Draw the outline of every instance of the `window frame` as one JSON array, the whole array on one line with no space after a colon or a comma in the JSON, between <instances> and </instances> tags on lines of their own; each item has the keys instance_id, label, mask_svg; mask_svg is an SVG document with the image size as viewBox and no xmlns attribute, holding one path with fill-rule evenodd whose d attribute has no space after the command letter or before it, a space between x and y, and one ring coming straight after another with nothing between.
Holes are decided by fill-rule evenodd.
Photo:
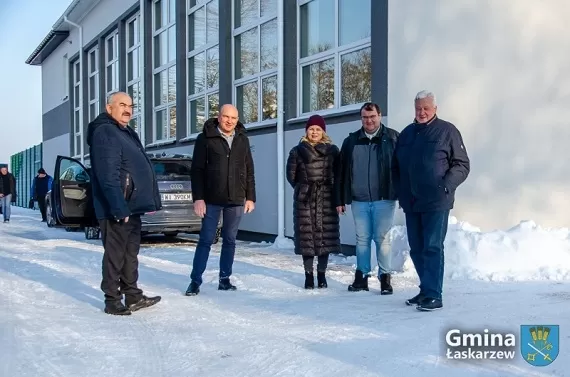
<instances>
[{"instance_id":1,"label":"window frame","mask_svg":"<svg viewBox=\"0 0 570 377\"><path fill-rule=\"evenodd\" d=\"M136 119L137 129L136 131L140 137L144 136L144 117L142 116L144 107L144 95L142 86L143 60L141 54L142 39L141 26L141 16L140 11L134 15L127 19L125 23L125 35L126 39L125 48L126 53L125 58L126 73L125 78L125 86L128 94L130 87L138 84L140 102L132 109L132 119ZM138 70L138 76L129 81L129 72L132 68L129 64L128 55L137 50ZM138 35L135 34L135 41L133 46L129 46L130 31L129 26L133 22L138 23Z\"/></svg>"},{"instance_id":2,"label":"window frame","mask_svg":"<svg viewBox=\"0 0 570 377\"><path fill-rule=\"evenodd\" d=\"M70 64L72 64L73 96L72 101L73 99L72 107L73 105L73 150L72 152L73 158L81 158L80 152L81 150L81 146L77 144L77 137L79 137L82 143L82 134L80 126L83 120L81 103L82 101L82 97L81 93L82 89L82 82L81 78L82 74L81 63L79 58ZM79 88L78 90L79 94L78 98L75 98L75 88ZM76 118L75 116L76 112L79 112L79 118L77 121L80 123L76 123ZM77 73L79 70L79 77L77 77ZM74 105L77 101L77 106Z\"/></svg>"},{"instance_id":3,"label":"window frame","mask_svg":"<svg viewBox=\"0 0 570 377\"><path fill-rule=\"evenodd\" d=\"M152 101L152 144L173 142L177 140L176 131L178 124L178 116L176 119L176 125L174 135L170 135L170 110L172 107L176 108L176 98L172 101L167 101L166 104L155 105L155 91L156 75L166 71L168 83L168 72L172 67L176 67L176 51L174 51L174 59L162 65L155 67L155 56L156 50L155 37L163 33L166 33L167 48L166 49L167 56L169 55L170 41L168 35L169 28L176 27L176 17L160 27L158 30L155 30L156 20L156 2L166 2L166 7L167 21L170 13L171 0L152 0L151 5L151 20L152 24L151 28L152 34L151 46L152 66L152 81L151 85L152 89L151 95ZM165 139L157 139L156 125L158 112L165 110L167 115L166 122L169 130L168 135Z\"/></svg>"},{"instance_id":4,"label":"window frame","mask_svg":"<svg viewBox=\"0 0 570 377\"><path fill-rule=\"evenodd\" d=\"M191 103L202 98L204 102L204 119L206 120L210 118L209 98L214 95L218 95L218 106L222 106L219 102L220 85L220 81L218 76L218 82L216 86L209 88L205 86L204 90L198 93L190 94L190 85L189 81L190 73L190 67L189 60L194 57L203 53L205 57L204 79L207 83L207 52L214 48L218 50L218 68L219 66L219 56L220 52L219 43L219 18L220 0L207 0L197 1L197 4L190 8L190 0L186 0L186 68L187 72L186 87L187 99L186 97L187 109L187 138L193 138L200 134L200 132L193 132L192 127L193 120L192 118ZM189 21L190 15L201 9L204 8L205 22L206 43L190 51L190 38L188 37L190 32L190 25ZM218 35L215 42L207 42L208 29L207 12L207 5L213 1L217 1L218 11Z\"/></svg>"},{"instance_id":5,"label":"window frame","mask_svg":"<svg viewBox=\"0 0 570 377\"><path fill-rule=\"evenodd\" d=\"M105 68L105 98L107 98L110 94L119 90L119 49L118 30L115 30L105 37L104 42L104 52L105 60L104 64ZM108 74L108 67L115 65L115 70L112 69L114 76L112 80L114 86L110 90L107 86L108 82L107 72ZM113 41L113 50L114 57L110 62L108 59L108 42L112 39Z\"/></svg>"},{"instance_id":6,"label":"window frame","mask_svg":"<svg viewBox=\"0 0 570 377\"><path fill-rule=\"evenodd\" d=\"M274 76L278 79L279 69L278 65L272 69L261 71L261 26L275 19L279 28L278 11L276 7L275 12L261 17L261 0L257 0L257 5L258 17L255 22L235 28L236 6L236 0L232 0L231 13L231 48L232 52L231 56L232 84L232 102L237 105L237 88L252 83L256 82L258 90L257 97L258 115L257 113L258 121L249 123L243 123L244 127L248 128L269 125L276 123L279 116L278 112L276 118L262 120L263 114L263 80ZM236 79L236 37L253 29L257 29L257 49L258 55L257 60L258 72L252 75ZM277 7L280 4L276 2Z\"/></svg>"},{"instance_id":7,"label":"window frame","mask_svg":"<svg viewBox=\"0 0 570 377\"><path fill-rule=\"evenodd\" d=\"M367 48L371 48L371 37L364 38L344 45L339 45L339 33L340 29L339 20L339 0L334 0L334 10L335 14L334 27L334 46L329 50L301 58L301 6L305 5L316 0L297 0L296 15L297 28L296 33L297 44L296 48L297 60L297 117L302 118L315 113L324 115L360 109L364 102L341 106L342 92L342 76L341 57L347 54ZM310 65L331 59L334 58L334 106L330 108L304 112L303 108L303 68Z\"/></svg>"},{"instance_id":8,"label":"window frame","mask_svg":"<svg viewBox=\"0 0 570 377\"><path fill-rule=\"evenodd\" d=\"M88 96L87 100L88 106L88 122L91 122L100 112L100 102L99 98L100 94L100 85L99 80L100 76L99 65L100 50L98 45L96 45L88 51L87 54L87 73L88 77L87 82L87 89ZM96 90L95 89L94 99L90 99L91 85L91 78L95 77L94 81ZM91 73L91 55L93 52L95 55L95 70ZM95 105L95 114L91 114L91 105Z\"/></svg>"}]
</instances>

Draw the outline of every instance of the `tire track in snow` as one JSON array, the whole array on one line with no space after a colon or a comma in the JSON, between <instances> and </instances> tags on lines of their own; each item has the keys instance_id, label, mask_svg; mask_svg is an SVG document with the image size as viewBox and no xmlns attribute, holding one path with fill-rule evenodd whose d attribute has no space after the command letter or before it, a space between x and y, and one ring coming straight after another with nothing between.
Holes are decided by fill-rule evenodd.
<instances>
[{"instance_id":1,"label":"tire track in snow","mask_svg":"<svg viewBox=\"0 0 570 377\"><path fill-rule=\"evenodd\" d=\"M3 283L0 288L3 292L7 292L7 296L4 302L9 313L16 313L8 326L2 326L2 333L6 333L7 327L10 334L10 342L6 342L6 339L2 339L3 350L9 345L9 353L3 355L3 376L37 376L40 371L42 376L63 376L61 368L42 352L42 345L37 343L36 340L42 332L49 331L42 322L40 318L35 318L30 305L31 297L18 292L22 290L33 292L33 285L18 277L14 276L9 279L2 279ZM28 312L24 315L22 308L28 308ZM30 341L25 341L26 337Z\"/></svg>"},{"instance_id":2,"label":"tire track in snow","mask_svg":"<svg viewBox=\"0 0 570 377\"><path fill-rule=\"evenodd\" d=\"M62 253L53 250L53 242L44 242L51 245L50 250L30 249L29 242L13 244L10 249L0 248L6 260L10 260L11 265L7 268L17 274L7 279L2 279L2 292L8 292L5 308L12 313L22 313L22 308L28 307L34 297L18 293L24 285L29 286L25 291L32 292L45 291L39 308L31 315L25 316L24 331L31 337L29 342L19 341L25 334L16 337L15 331L23 320L15 320L3 328L2 345L12 344L11 348L18 357L9 357L2 365L3 375L24 375L15 371L18 367L16 361L21 360L27 371L38 371L43 376L61 376L62 367L52 363L52 358L40 353L36 342L32 341L33 337L48 338L50 344L65 344L70 340L69 332L74 332L69 328L61 328L56 331L44 327L41 313L51 308L44 308L45 300L50 300L49 296L55 295L53 302L60 302L61 294L48 284L44 285L50 278L51 273L59 273L62 279L76 280L82 284L89 285L88 280L93 280L93 261L100 263L100 254L84 255L74 260L74 264L65 266L52 260L53 255ZM127 339L130 343L125 356L132 358L130 362L126 363L123 375L137 377L143 375L161 376L163 371L160 356L162 352L155 342L147 340L156 338L151 328L142 317L136 318L139 312L128 317L111 319L100 307L99 311L103 320L109 321L109 328L113 328L113 319L120 319L121 323L116 332L117 339L110 335L102 341L110 346L102 350L106 357L108 352L115 352L113 345L121 345ZM98 321L83 320L80 327L83 334L96 334L102 332ZM83 376L89 375L89 370L104 368L104 366L95 365L88 359L84 359ZM81 279L77 279L77 267L85 269ZM53 308L59 312L74 310L67 307ZM89 348L86 344L77 344L78 349ZM27 266L38 266L35 274ZM79 310L85 310L85 303L79 303ZM45 316L52 320L53 312ZM37 273L41 268L43 277ZM61 260L61 255L55 258ZM74 363L80 362L77 358ZM38 375L34 372L30 375ZM101 374L97 372L93 376ZM79 343L85 340L80 339Z\"/></svg>"},{"instance_id":3,"label":"tire track in snow","mask_svg":"<svg viewBox=\"0 0 570 377\"><path fill-rule=\"evenodd\" d=\"M4 350L8 350L8 352L4 353L2 363L0 363L0 375L5 376L15 375L14 371L16 370L16 355L20 354L19 350L21 346L16 335L16 327L17 322L14 317L16 317L18 311L14 310L12 302L12 295L15 294L11 288L12 287L6 287L5 279L0 279L0 290L2 299L1 304L3 313L0 322L0 344L2 344Z\"/></svg>"},{"instance_id":4,"label":"tire track in snow","mask_svg":"<svg viewBox=\"0 0 570 377\"><path fill-rule=\"evenodd\" d=\"M133 359L139 370L132 374L133 377L139 377L144 375L153 376L164 376L163 359L164 351L161 346L157 343L160 338L158 333L153 326L149 324L148 320L145 315L151 313L144 313L141 311L157 309L151 308L142 309L125 318L128 322L126 337L134 342L138 351L137 356Z\"/></svg>"},{"instance_id":5,"label":"tire track in snow","mask_svg":"<svg viewBox=\"0 0 570 377\"><path fill-rule=\"evenodd\" d=\"M102 317L109 321L116 319L121 321L116 333L118 338L110 336L104 341L110 345L107 349L114 353L112 343L119 345L128 340L128 351L125 356L132 359L123 365L124 369L123 375L137 377L144 375L163 376L163 370L161 358L162 351L154 341L148 341L148 339L156 339L157 334L147 322L142 311L127 317L111 317L103 312L103 301L100 311ZM20 260L27 263L33 263L40 267L48 268L63 274L69 279L73 279L76 275L68 268L62 268L61 263L54 263L49 254L44 254L43 259L39 250L23 255L22 259L17 259L17 254L11 252L10 258L16 262ZM95 278L92 274L94 261L100 262L100 255L94 253L93 255L86 255L74 260L74 264L72 270L83 269L82 279L76 279L87 286L89 281ZM82 332L89 334L100 332L100 326L93 325L91 321L85 321L82 325ZM34 363L43 373L46 360ZM37 278L26 273L20 267L19 274L30 279ZM58 338L57 334L53 334L53 340ZM85 370L91 369L87 364ZM111 321L109 328L114 327ZM120 361L125 361L123 356ZM58 372L54 369L53 374Z\"/></svg>"}]
</instances>

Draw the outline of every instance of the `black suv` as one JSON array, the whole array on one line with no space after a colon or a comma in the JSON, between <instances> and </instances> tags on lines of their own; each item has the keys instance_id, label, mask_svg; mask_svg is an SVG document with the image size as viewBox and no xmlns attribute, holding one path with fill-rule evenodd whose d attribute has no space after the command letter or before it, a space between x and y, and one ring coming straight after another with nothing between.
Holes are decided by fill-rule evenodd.
<instances>
[{"instance_id":1,"label":"black suv","mask_svg":"<svg viewBox=\"0 0 570 377\"><path fill-rule=\"evenodd\" d=\"M157 179L163 207L160 211L146 214L141 217L143 235L154 234L163 234L169 237L174 237L180 233L199 233L201 226L201 219L194 214L190 176L191 158L187 155L168 155L164 154L148 154L153 165ZM69 230L79 228L84 229L86 238L90 239L99 238L100 234L92 202L89 169L75 159L63 156L57 156L52 190L46 194L47 218L47 227L64 227ZM216 237L214 243L218 242L222 224L220 220Z\"/></svg>"}]
</instances>

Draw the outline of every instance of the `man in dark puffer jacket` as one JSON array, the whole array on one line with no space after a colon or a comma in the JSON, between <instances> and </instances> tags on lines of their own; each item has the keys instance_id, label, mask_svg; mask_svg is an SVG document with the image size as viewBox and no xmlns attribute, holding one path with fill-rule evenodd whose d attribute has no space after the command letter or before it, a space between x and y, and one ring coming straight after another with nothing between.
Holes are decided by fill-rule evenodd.
<instances>
[{"instance_id":1,"label":"man in dark puffer jacket","mask_svg":"<svg viewBox=\"0 0 570 377\"><path fill-rule=\"evenodd\" d=\"M94 206L96 215L99 221L104 249L101 288L105 295L105 312L109 314L122 315L129 315L134 311L153 305L160 301L160 297L146 297L137 285L138 277L138 258L141 234L141 215L161 209L161 202L153 166L145 152L137 133L128 126L132 113L133 101L127 93L119 92L110 96L107 102L106 110L90 123L88 129L87 142L90 148L91 172ZM125 306L122 302L122 295L125 295Z\"/></svg>"}]
</instances>

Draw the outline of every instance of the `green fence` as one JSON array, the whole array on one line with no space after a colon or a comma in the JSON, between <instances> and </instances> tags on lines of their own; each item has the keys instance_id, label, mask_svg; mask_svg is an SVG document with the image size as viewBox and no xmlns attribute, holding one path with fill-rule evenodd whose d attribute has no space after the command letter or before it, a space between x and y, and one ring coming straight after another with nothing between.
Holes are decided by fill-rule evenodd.
<instances>
[{"instance_id":1,"label":"green fence","mask_svg":"<svg viewBox=\"0 0 570 377\"><path fill-rule=\"evenodd\" d=\"M17 199L15 205L21 207L27 208L31 195L30 191L32 182L36 175L38 170L42 167L42 145L41 143L11 156L10 163L11 167L11 171L16 180Z\"/></svg>"}]
</instances>

